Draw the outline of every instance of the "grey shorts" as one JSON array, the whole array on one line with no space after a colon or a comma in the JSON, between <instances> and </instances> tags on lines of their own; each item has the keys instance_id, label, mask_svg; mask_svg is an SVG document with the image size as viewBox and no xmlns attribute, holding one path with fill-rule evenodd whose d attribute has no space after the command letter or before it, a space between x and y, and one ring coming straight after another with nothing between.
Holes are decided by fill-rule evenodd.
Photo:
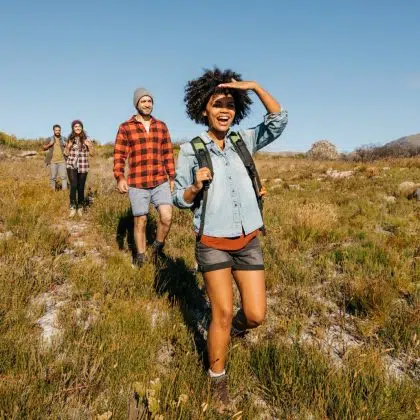
<instances>
[{"instance_id":1,"label":"grey shorts","mask_svg":"<svg viewBox=\"0 0 420 420\"><path fill-rule=\"evenodd\" d=\"M161 184L153 188L141 189L130 187L128 192L132 210L133 216L140 216L145 215L149 213L149 207L150 203L154 205L155 208L157 208L161 205L172 205L172 198L168 181Z\"/></svg>"},{"instance_id":2,"label":"grey shorts","mask_svg":"<svg viewBox=\"0 0 420 420\"><path fill-rule=\"evenodd\" d=\"M237 251L229 251L219 250L207 246L198 241L196 243L195 253L199 271L206 272L227 268L231 268L233 270L264 270L263 256L261 246L258 237L256 237L243 248Z\"/></svg>"}]
</instances>

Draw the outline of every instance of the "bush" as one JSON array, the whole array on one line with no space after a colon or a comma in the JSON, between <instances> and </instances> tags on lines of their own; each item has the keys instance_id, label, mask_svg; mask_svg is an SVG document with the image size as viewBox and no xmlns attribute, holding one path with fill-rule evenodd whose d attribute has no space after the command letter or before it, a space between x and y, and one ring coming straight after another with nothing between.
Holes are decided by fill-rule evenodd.
<instances>
[{"instance_id":1,"label":"bush","mask_svg":"<svg viewBox=\"0 0 420 420\"><path fill-rule=\"evenodd\" d=\"M349 156L350 160L363 162L376 160L380 159L391 158L407 158L416 156L420 155L420 145L418 145L403 141L399 142L392 142L383 146L372 145L368 145L358 148Z\"/></svg>"},{"instance_id":2,"label":"bush","mask_svg":"<svg viewBox=\"0 0 420 420\"><path fill-rule=\"evenodd\" d=\"M312 144L311 149L307 153L307 157L317 160L335 160L339 158L339 154L337 150L335 145L330 142L326 140L321 140Z\"/></svg>"},{"instance_id":3,"label":"bush","mask_svg":"<svg viewBox=\"0 0 420 420\"><path fill-rule=\"evenodd\" d=\"M35 140L25 139L18 139L17 137L0 131L0 145L2 145L21 150L25 150L29 149L38 148L43 144L44 140L43 137Z\"/></svg>"}]
</instances>

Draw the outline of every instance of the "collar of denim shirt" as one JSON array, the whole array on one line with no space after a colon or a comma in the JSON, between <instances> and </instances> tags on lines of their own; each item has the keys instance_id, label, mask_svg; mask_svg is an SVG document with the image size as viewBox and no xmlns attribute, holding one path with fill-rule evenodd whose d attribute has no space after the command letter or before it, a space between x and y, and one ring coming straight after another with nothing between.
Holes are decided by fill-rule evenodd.
<instances>
[{"instance_id":1,"label":"collar of denim shirt","mask_svg":"<svg viewBox=\"0 0 420 420\"><path fill-rule=\"evenodd\" d=\"M202 139L209 149L220 155L224 153L232 147L232 144L229 136L230 136L233 131L230 127L225 137L225 146L223 150L220 149L212 139L209 135L207 131L203 131L200 135L201 140Z\"/></svg>"}]
</instances>

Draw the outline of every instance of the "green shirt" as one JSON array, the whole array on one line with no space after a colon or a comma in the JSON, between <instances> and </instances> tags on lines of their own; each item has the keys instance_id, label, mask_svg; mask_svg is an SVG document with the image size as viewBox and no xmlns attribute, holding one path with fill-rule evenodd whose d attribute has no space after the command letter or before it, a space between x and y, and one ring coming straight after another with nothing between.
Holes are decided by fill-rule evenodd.
<instances>
[{"instance_id":1,"label":"green shirt","mask_svg":"<svg viewBox=\"0 0 420 420\"><path fill-rule=\"evenodd\" d=\"M60 139L58 139L54 137L54 141L52 158L51 163L64 163L65 161L61 148L60 143Z\"/></svg>"}]
</instances>

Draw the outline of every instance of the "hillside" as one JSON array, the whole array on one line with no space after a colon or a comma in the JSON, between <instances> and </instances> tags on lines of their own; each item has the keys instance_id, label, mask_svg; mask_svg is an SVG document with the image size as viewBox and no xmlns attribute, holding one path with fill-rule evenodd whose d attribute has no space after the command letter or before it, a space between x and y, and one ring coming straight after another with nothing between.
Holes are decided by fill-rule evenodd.
<instances>
[{"instance_id":1,"label":"hillside","mask_svg":"<svg viewBox=\"0 0 420 420\"><path fill-rule=\"evenodd\" d=\"M405 146L405 145L410 146L420 147L420 134L414 134L416 135L411 135L402 137L396 140L390 142L385 145L386 146L390 146L394 145Z\"/></svg>"},{"instance_id":2,"label":"hillside","mask_svg":"<svg viewBox=\"0 0 420 420\"><path fill-rule=\"evenodd\" d=\"M166 249L167 259L159 270L148 263L139 271L132 268L130 250L132 221L127 198L116 193L109 147L98 148L87 183L95 194L93 205L82 219L68 220L68 193L50 191L42 154L26 158L17 156L20 150L3 145L0 157L0 414L5 418L124 419L138 409L154 419L221 419L212 408L204 365L209 306L201 276L194 273L194 236L191 230L191 212L176 210ZM261 238L265 256L268 297L268 312L265 324L229 347L230 388L237 404L233 419L314 419L381 418L412 419L419 416L420 338L419 323L420 261L420 202L408 199L411 190L420 180L420 158L376 162L370 166L338 161L327 162L259 155L256 161L268 192L264 212L268 235ZM149 241L154 238L155 212L149 219ZM235 293L236 307L240 304Z\"/></svg>"}]
</instances>

